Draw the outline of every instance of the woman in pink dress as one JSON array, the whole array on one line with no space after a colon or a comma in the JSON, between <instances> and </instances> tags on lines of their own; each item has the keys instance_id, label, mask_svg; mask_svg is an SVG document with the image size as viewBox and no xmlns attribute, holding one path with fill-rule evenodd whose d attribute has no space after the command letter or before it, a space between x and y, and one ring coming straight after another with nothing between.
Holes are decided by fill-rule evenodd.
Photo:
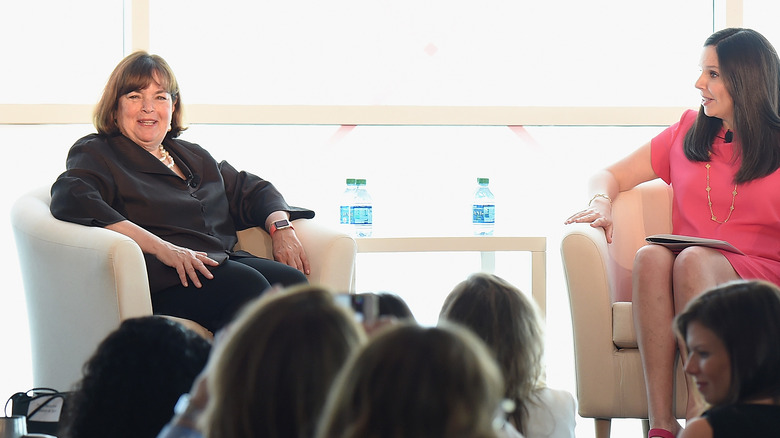
<instances>
[{"instance_id":1,"label":"woman in pink dress","mask_svg":"<svg viewBox=\"0 0 780 438\"><path fill-rule=\"evenodd\" d=\"M680 120L627 157L594 175L589 186L592 197L588 207L567 219L567 223L580 222L603 228L609 243L612 236L611 200L620 192L659 177L674 187L672 222L674 234L726 240L742 251L745 255L699 246L688 247L677 254L660 245L647 245L636 253L633 270L633 310L648 396L649 437L673 438L680 430L673 411L673 377L677 342L672 329L672 320L693 297L719 284L736 279L761 279L780 284L780 190L780 108L780 60L774 48L763 36L752 30L731 28L716 32L705 41L701 61L701 74L694 85L702 93L699 112L686 111ZM699 416L702 409L697 397L689 397L686 418ZM695 390L689 383L689 395Z\"/></svg>"}]
</instances>

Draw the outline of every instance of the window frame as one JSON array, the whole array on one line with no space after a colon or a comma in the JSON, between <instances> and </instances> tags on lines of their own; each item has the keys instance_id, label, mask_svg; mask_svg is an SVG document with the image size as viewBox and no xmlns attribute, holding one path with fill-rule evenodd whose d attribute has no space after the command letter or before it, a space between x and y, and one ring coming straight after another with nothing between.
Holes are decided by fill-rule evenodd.
<instances>
[{"instance_id":1,"label":"window frame","mask_svg":"<svg viewBox=\"0 0 780 438\"><path fill-rule=\"evenodd\" d=\"M193 104L184 109L187 123L200 124L271 124L294 125L411 125L536 126L662 126L674 123L685 108L679 107L624 107L604 106L582 107L544 106L428 106L356 105L352 106L296 105L243 105ZM0 124L78 124L91 123L93 106L82 104L0 104ZM124 0L125 50L126 55L136 50L150 50L150 0ZM743 18L743 0L713 0L713 29L742 26Z\"/></svg>"}]
</instances>

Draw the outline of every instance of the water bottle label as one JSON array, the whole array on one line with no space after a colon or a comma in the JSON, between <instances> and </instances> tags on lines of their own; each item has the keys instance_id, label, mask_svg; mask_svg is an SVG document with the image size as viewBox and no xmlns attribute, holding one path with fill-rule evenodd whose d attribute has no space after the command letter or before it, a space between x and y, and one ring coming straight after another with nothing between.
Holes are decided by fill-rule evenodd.
<instances>
[{"instance_id":1,"label":"water bottle label","mask_svg":"<svg viewBox=\"0 0 780 438\"><path fill-rule=\"evenodd\" d=\"M480 204L473 204L473 223L478 224L495 224L495 205L489 204L490 205Z\"/></svg>"},{"instance_id":2,"label":"water bottle label","mask_svg":"<svg viewBox=\"0 0 780 438\"><path fill-rule=\"evenodd\" d=\"M341 207L340 205L340 224L344 224L346 225L350 224L350 207L346 205L342 205Z\"/></svg>"},{"instance_id":3,"label":"water bottle label","mask_svg":"<svg viewBox=\"0 0 780 438\"><path fill-rule=\"evenodd\" d=\"M352 219L354 224L359 225L372 225L372 206L353 206L352 209Z\"/></svg>"}]
</instances>

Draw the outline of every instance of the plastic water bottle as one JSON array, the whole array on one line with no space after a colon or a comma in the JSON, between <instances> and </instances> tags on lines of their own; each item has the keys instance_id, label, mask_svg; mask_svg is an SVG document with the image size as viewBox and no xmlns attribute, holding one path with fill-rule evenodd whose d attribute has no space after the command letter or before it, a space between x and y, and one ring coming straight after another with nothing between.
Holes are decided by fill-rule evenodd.
<instances>
[{"instance_id":1,"label":"plastic water bottle","mask_svg":"<svg viewBox=\"0 0 780 438\"><path fill-rule=\"evenodd\" d=\"M475 193L472 208L472 216L473 230L475 235L493 235L495 222L495 199L493 194L489 188L489 178L477 178L478 187Z\"/></svg>"},{"instance_id":2,"label":"plastic water bottle","mask_svg":"<svg viewBox=\"0 0 780 438\"><path fill-rule=\"evenodd\" d=\"M352 205L353 207L356 193L356 179L352 178L346 178L346 188L341 197L340 204L340 218L339 222L342 229L349 234L352 234L354 230L354 224L352 218Z\"/></svg>"},{"instance_id":3,"label":"plastic water bottle","mask_svg":"<svg viewBox=\"0 0 780 438\"><path fill-rule=\"evenodd\" d=\"M356 179L356 189L354 203L351 209L351 215L355 230L356 237L368 237L372 235L373 216L372 199L366 188L366 179Z\"/></svg>"}]
</instances>

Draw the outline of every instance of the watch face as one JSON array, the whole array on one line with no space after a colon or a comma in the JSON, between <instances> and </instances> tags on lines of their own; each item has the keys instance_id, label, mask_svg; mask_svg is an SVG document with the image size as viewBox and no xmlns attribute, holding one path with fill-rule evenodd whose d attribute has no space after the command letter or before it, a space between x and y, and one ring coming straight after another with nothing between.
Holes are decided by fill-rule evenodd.
<instances>
[{"instance_id":1,"label":"watch face","mask_svg":"<svg viewBox=\"0 0 780 438\"><path fill-rule=\"evenodd\" d=\"M276 228L277 229L289 227L291 226L291 224L289 220L281 220L273 223L273 224Z\"/></svg>"}]
</instances>

